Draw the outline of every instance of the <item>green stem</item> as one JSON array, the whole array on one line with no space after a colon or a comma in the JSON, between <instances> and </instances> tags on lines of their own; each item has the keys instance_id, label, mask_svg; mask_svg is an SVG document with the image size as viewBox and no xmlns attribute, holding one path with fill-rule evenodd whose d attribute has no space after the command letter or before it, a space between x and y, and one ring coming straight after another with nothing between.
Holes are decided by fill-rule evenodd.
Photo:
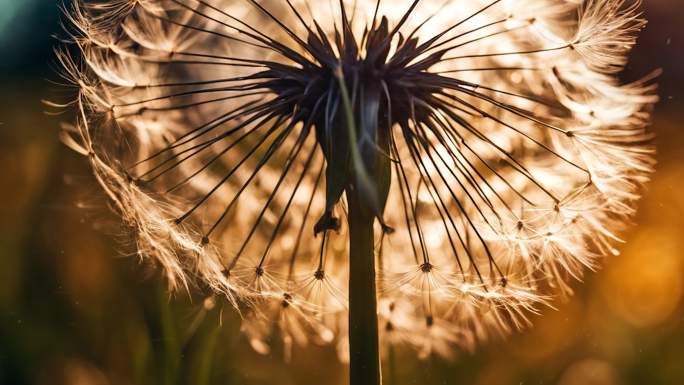
<instances>
[{"instance_id":1,"label":"green stem","mask_svg":"<svg viewBox=\"0 0 684 385\"><path fill-rule=\"evenodd\" d=\"M374 251L374 217L371 210L363 205L353 187L346 190L349 207L348 219L350 243L349 309L350 385L381 385L378 331L375 260Z\"/></svg>"}]
</instances>

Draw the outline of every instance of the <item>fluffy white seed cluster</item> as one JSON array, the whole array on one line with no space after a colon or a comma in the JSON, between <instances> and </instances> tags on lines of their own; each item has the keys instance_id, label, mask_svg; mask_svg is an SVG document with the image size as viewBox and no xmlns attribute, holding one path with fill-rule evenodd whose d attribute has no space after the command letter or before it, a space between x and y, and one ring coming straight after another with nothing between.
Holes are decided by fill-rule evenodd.
<instances>
[{"instance_id":1,"label":"fluffy white seed cluster","mask_svg":"<svg viewBox=\"0 0 684 385\"><path fill-rule=\"evenodd\" d=\"M456 346L471 350L478 341L528 325L528 316L556 295L572 293L569 282L596 266L600 257L618 253L614 245L654 164L647 127L650 107L658 100L650 78L624 85L616 79L644 22L638 12L639 2L626 4L624 0L467 0L453 1L423 0L412 10L390 48L395 49L400 39L418 37L421 44L439 35L434 49L449 49L429 71L459 81L459 90L445 90L426 127L414 121L424 147L416 148L397 135L393 164L392 185L384 220L396 230L377 238L381 340L385 348L397 345L415 346L420 356L454 356ZM263 41L275 42L306 56L296 39L306 40L315 20L333 42L340 29L340 2L304 0L258 2L274 19L247 0L117 0L99 2L77 1L67 11L71 47L57 53L66 79L80 89L75 105L80 112L76 125L65 127L64 142L90 159L95 175L127 225L133 230L140 256L160 264L174 289L199 282L236 305L249 304L242 327L256 350L266 353L275 328L287 347L311 343L338 344L341 358L346 358L347 226L315 236L312 229L325 207L325 160L313 134L300 138L302 130L272 111L283 100L250 76L275 63L292 64ZM413 1L343 1L359 41L378 16L387 16L390 27L398 24ZM343 202L334 209L344 224L346 208Z\"/></svg>"}]
</instances>

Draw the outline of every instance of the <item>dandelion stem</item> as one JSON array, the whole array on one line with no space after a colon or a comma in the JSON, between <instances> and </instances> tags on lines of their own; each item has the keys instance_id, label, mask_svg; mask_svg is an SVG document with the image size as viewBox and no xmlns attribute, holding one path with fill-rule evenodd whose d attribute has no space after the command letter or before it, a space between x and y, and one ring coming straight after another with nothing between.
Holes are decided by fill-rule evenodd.
<instances>
[{"instance_id":1,"label":"dandelion stem","mask_svg":"<svg viewBox=\"0 0 684 385\"><path fill-rule=\"evenodd\" d=\"M355 188L349 187L346 192L349 207L348 220L350 238L349 313L350 382L353 385L380 385L381 381L379 352L375 265L374 246L374 217L372 209L368 207L364 207Z\"/></svg>"}]
</instances>

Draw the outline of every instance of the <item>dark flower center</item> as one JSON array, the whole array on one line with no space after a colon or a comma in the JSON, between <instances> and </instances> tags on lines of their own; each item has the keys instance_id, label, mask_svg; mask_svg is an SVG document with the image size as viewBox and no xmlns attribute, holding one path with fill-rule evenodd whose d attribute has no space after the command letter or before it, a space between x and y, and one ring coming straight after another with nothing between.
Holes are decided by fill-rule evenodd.
<instances>
[{"instance_id":1,"label":"dark flower center","mask_svg":"<svg viewBox=\"0 0 684 385\"><path fill-rule=\"evenodd\" d=\"M317 31L309 29L307 41L300 41L300 45L314 60L304 59L294 52L290 54L295 64L272 63L262 76L270 78L269 87L277 96L274 103L281 103L280 114L293 117L292 121L303 124L306 132L314 128L318 143L327 161L326 212L316 225L315 232L339 229L339 220L333 216L333 209L346 189L357 189L363 204L383 225L382 216L390 189L392 162L397 150L390 131L394 127L399 127L404 137L412 138L409 123L429 123L429 117L436 102L435 96L452 80L427 71L430 67L442 59L444 50L428 54L431 44L420 45L412 35L406 38L398 31L398 26L391 30L385 17L358 40L344 12L342 18L343 31L335 34L335 42L331 41L316 23ZM393 39L397 42L392 54Z\"/></svg>"}]
</instances>

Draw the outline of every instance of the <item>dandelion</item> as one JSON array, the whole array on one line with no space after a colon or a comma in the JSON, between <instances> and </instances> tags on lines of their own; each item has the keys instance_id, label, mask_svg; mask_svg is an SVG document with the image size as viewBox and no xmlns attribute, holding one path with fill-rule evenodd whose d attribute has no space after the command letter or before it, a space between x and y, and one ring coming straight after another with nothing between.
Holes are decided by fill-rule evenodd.
<instances>
[{"instance_id":1,"label":"dandelion","mask_svg":"<svg viewBox=\"0 0 684 385\"><path fill-rule=\"evenodd\" d=\"M75 2L66 10L71 46L57 52L64 77L78 88L76 124L64 127L63 142L88 157L98 180L125 223L133 230L140 257L160 264L173 290L200 283L245 311L243 329L256 351L269 352L269 336L278 334L287 350L309 344L337 344L341 358L350 362L352 384L380 384L380 358L396 346L414 346L419 357L452 356L460 349L470 350L479 341L529 325L529 318L554 296L571 294L570 281L597 267L600 257L618 253L614 246L655 163L647 127L650 108L657 100L652 77L623 85L616 77L645 22L639 15L639 1L609 0L325 1L293 0L117 0Z\"/></svg>"}]
</instances>

